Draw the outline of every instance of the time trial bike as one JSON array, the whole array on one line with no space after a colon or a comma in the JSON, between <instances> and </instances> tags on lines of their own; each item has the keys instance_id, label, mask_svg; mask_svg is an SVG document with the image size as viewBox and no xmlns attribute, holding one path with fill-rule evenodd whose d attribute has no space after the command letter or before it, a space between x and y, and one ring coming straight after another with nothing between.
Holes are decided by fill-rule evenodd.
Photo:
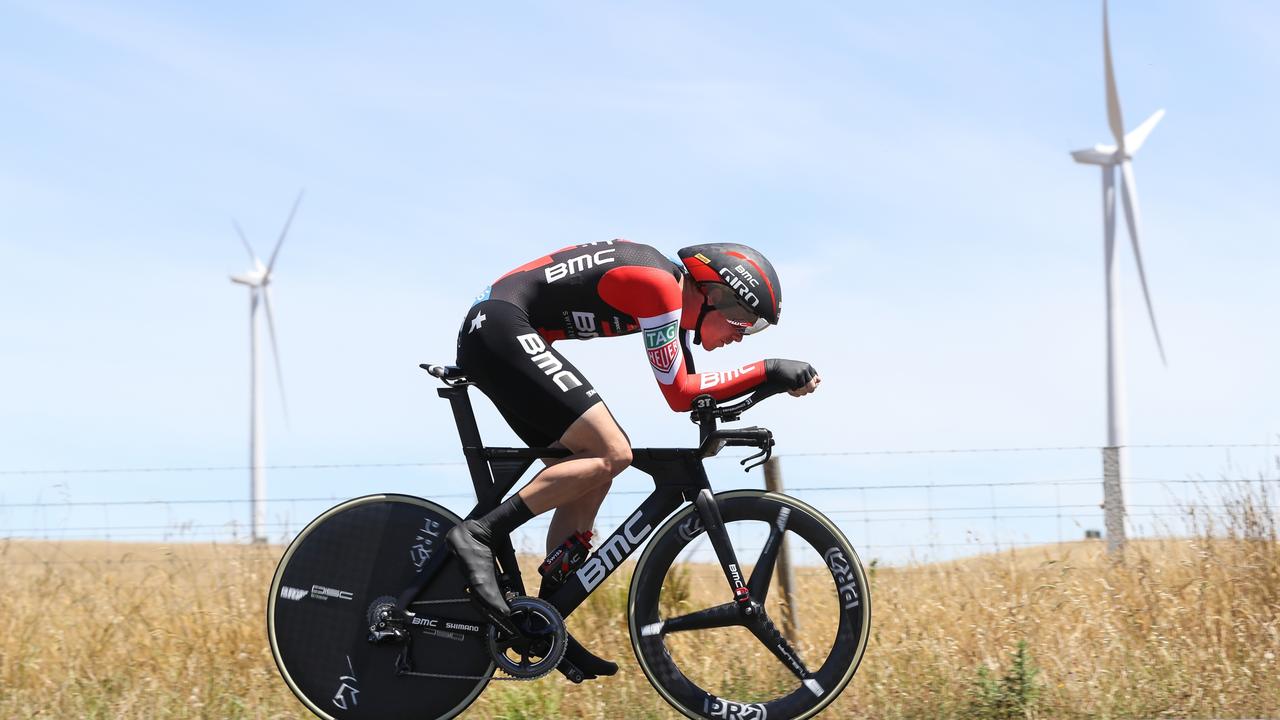
<instances>
[{"instance_id":1,"label":"time trial bike","mask_svg":"<svg viewBox=\"0 0 1280 720\"><path fill-rule=\"evenodd\" d=\"M760 451L740 462L749 470L769 459L774 443L771 431L757 427L719 428L716 423L733 422L766 396L758 393L731 405L719 405L708 395L698 396L691 412L701 440L695 448L634 448L632 466L651 476L656 487L636 510L545 599L527 596L510 537L498 538L494 549L499 583L512 610L508 619L492 618L471 595L466 574L444 537L463 518L431 500L399 494L368 495L343 502L315 518L288 546L271 581L267 619L270 645L282 678L300 701L318 717L336 720L441 720L459 715L495 679L533 680L557 669L578 683L585 676L564 654L572 639L564 620L643 546L632 574L625 618L640 669L662 698L690 719L799 720L821 713L848 685L865 651L871 622L867 580L856 552L836 525L815 508L787 495L749 488L713 493L702 461L729 446L752 447ZM496 507L537 459L567 457L565 448L484 447L467 392L470 383L458 367L422 365L446 385L437 392L450 402L478 502L467 517L476 518ZM806 570L818 590L806 589L805 605L827 609L806 625L826 632L824 640L801 647L774 623L779 601L769 595L779 553L786 545L814 559ZM779 682L706 688L705 661L730 647L716 633L743 632L755 655L727 653L712 664L774 664ZM710 606L692 610L687 553L711 544L713 576L723 575L723 585L699 584L719 599ZM763 538L751 568L742 566L731 536Z\"/></svg>"}]
</instances>

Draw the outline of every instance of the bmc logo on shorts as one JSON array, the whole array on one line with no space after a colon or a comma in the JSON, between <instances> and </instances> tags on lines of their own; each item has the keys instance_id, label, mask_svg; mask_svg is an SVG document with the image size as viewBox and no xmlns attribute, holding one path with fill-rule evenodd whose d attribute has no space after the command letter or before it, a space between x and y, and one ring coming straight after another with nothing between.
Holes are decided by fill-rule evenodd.
<instances>
[{"instance_id":1,"label":"bmc logo on shorts","mask_svg":"<svg viewBox=\"0 0 1280 720\"><path fill-rule=\"evenodd\" d=\"M562 392L581 386L582 382L571 372L563 369L563 364L553 355L549 351L540 335L535 332L521 335L516 338L526 353L539 369L552 378Z\"/></svg>"},{"instance_id":2,"label":"bmc logo on shorts","mask_svg":"<svg viewBox=\"0 0 1280 720\"><path fill-rule=\"evenodd\" d=\"M644 340L647 353L653 367L664 373L669 372L679 354L678 339L678 321L673 321L665 325L644 331Z\"/></svg>"}]
</instances>

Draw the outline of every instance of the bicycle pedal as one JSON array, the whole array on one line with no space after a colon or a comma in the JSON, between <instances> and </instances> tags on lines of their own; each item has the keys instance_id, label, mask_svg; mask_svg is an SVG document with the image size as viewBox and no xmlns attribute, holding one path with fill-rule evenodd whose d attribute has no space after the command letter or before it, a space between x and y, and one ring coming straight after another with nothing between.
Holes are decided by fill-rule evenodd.
<instances>
[{"instance_id":1,"label":"bicycle pedal","mask_svg":"<svg viewBox=\"0 0 1280 720\"><path fill-rule=\"evenodd\" d=\"M587 677L583 672L567 659L562 659L556 669L564 675L567 679L576 684L580 684L589 679L595 679L596 676Z\"/></svg>"}]
</instances>

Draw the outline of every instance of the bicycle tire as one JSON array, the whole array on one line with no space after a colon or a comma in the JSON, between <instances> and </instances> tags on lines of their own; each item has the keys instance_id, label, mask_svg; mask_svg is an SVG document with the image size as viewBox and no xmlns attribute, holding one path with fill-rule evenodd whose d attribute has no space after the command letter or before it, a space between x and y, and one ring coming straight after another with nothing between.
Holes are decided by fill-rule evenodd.
<instances>
[{"instance_id":1,"label":"bicycle tire","mask_svg":"<svg viewBox=\"0 0 1280 720\"><path fill-rule=\"evenodd\" d=\"M839 621L830 652L817 669L812 668L817 690L795 680L795 690L764 702L745 702L719 697L691 680L675 663L663 634L645 636L640 630L663 621L660 615L660 594L678 554L695 538L704 533L695 507L690 505L669 519L656 533L640 559L633 577L628 604L629 627L633 649L644 674L659 694L676 709L689 718L727 718L782 720L804 720L822 711L845 689L856 671L866 649L870 624L870 602L866 577L856 553L841 531L818 510L789 496L757 490L741 490L715 494L723 522L774 522L783 508L789 508L785 534L793 544L797 538L823 557L834 584ZM755 558L739 557L741 563L753 563ZM733 663L737 658L727 657L726 663Z\"/></svg>"},{"instance_id":2,"label":"bicycle tire","mask_svg":"<svg viewBox=\"0 0 1280 720\"><path fill-rule=\"evenodd\" d=\"M397 673L396 661L406 644L370 644L368 608L380 598L393 597L412 584L416 575L436 553L449 553L444 535L462 519L437 503L406 495L380 494L351 499L330 509L311 522L286 549L273 576L268 603L267 630L273 657L286 684L312 713L329 720L443 720L454 717L471 704L491 679L495 666L482 639L421 636L415 632L410 645L410 658L416 671L455 676L451 679ZM465 582L457 561L449 556L418 600L463 600ZM481 624L481 616L468 601L436 605L457 621Z\"/></svg>"}]
</instances>

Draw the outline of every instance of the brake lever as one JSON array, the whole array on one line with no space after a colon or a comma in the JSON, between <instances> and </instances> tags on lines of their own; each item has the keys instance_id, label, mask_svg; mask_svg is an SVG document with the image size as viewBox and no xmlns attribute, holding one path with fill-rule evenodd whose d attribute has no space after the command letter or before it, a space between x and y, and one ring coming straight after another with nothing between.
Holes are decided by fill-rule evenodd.
<instances>
[{"instance_id":1,"label":"brake lever","mask_svg":"<svg viewBox=\"0 0 1280 720\"><path fill-rule=\"evenodd\" d=\"M772 450L774 443L771 437L762 450L758 453L747 457L740 461L740 464L744 466L744 472L748 472L755 467L765 464L771 458ZM756 462L750 462L758 458L764 458Z\"/></svg>"}]
</instances>

